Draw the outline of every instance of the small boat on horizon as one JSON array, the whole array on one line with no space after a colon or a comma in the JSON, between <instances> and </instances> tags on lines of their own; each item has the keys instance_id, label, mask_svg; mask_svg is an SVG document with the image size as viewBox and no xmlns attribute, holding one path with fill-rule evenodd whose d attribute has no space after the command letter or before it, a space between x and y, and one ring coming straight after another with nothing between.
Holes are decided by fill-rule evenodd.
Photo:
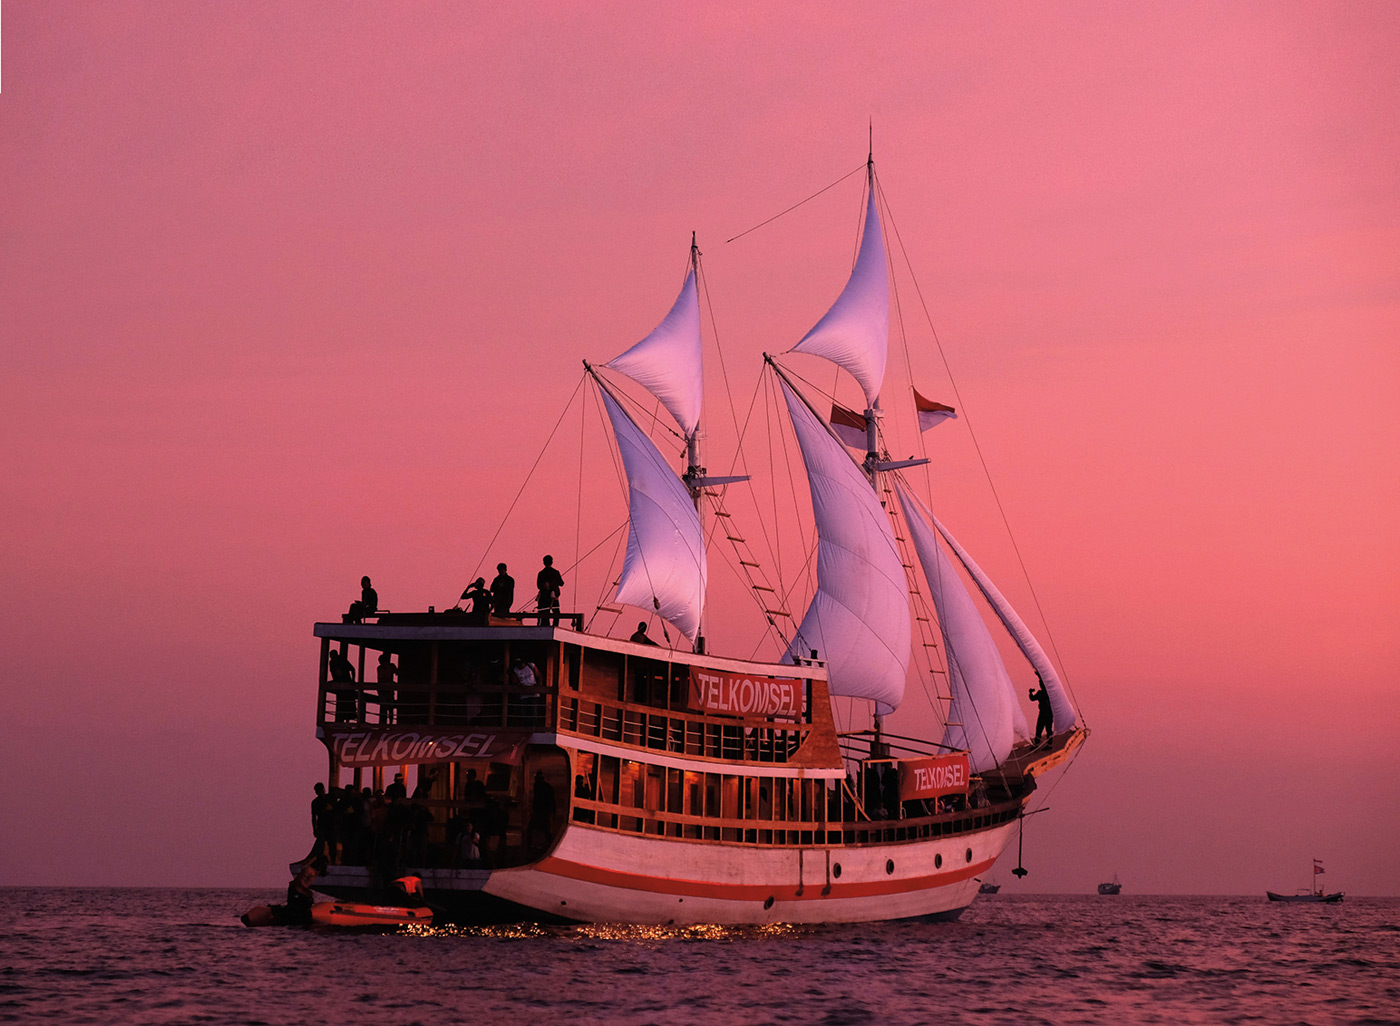
<instances>
[{"instance_id":1,"label":"small boat on horizon","mask_svg":"<svg viewBox=\"0 0 1400 1026\"><path fill-rule=\"evenodd\" d=\"M1294 894L1282 894L1266 890L1267 900L1272 901L1298 903L1339 903L1343 901L1344 892L1325 893L1318 879L1325 871L1320 860L1313 859L1313 873L1314 885L1313 889L1301 888Z\"/></svg>"},{"instance_id":2,"label":"small boat on horizon","mask_svg":"<svg viewBox=\"0 0 1400 1026\"><path fill-rule=\"evenodd\" d=\"M978 891L979 895L988 895L998 893L1002 885L999 883L988 881L981 881Z\"/></svg>"},{"instance_id":3,"label":"small boat on horizon","mask_svg":"<svg viewBox=\"0 0 1400 1026\"><path fill-rule=\"evenodd\" d=\"M1119 895L1121 891L1121 884L1116 873L1115 873L1112 881L1098 884L1097 891L1098 895Z\"/></svg>"}]
</instances>

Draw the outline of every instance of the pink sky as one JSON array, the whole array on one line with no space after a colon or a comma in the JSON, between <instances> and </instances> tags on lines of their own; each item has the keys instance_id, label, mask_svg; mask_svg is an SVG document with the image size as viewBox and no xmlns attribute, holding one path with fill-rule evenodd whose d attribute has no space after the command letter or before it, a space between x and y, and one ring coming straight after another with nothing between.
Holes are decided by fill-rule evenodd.
<instances>
[{"instance_id":1,"label":"pink sky","mask_svg":"<svg viewBox=\"0 0 1400 1026\"><path fill-rule=\"evenodd\" d=\"M1390 895L1400 835L1400 402L1400 8L1392 4L892 4L875 16L838 3L662 11L654 5L416 5L7 3L4 8L0 105L0 487L3 491L0 730L8 776L0 812L0 884L278 884L309 841L309 791L326 758L313 736L314 621L337 618L366 572L392 609L450 605L484 559L507 558L524 578L543 551L574 552L574 514L486 543L576 384L582 357L606 360L648 331L674 298L694 228L736 398L747 404L762 352L788 350L841 288L861 205L857 178L743 241L722 243L858 166L874 119L877 169L958 383L966 417L938 437L941 514L1018 603L1027 599L966 437L972 421L1093 738L1026 832L1027 890L1086 891L1116 871L1133 892L1252 893L1302 884L1310 858L1325 859L1333 887ZM917 378L945 397L948 381L926 331L909 336Z\"/></svg>"}]
</instances>

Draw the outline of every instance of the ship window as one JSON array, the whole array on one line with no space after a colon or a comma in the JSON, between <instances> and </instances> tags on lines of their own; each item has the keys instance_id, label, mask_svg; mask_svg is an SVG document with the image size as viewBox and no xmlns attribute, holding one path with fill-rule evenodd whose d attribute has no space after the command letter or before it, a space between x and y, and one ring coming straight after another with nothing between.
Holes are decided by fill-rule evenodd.
<instances>
[{"instance_id":1,"label":"ship window","mask_svg":"<svg viewBox=\"0 0 1400 1026\"><path fill-rule=\"evenodd\" d=\"M934 861L935 868L941 868L943 860L941 854L936 854Z\"/></svg>"},{"instance_id":2,"label":"ship window","mask_svg":"<svg viewBox=\"0 0 1400 1026\"><path fill-rule=\"evenodd\" d=\"M887 860L885 868L887 875L892 875L894 871L895 866L893 860Z\"/></svg>"},{"instance_id":3,"label":"ship window","mask_svg":"<svg viewBox=\"0 0 1400 1026\"><path fill-rule=\"evenodd\" d=\"M972 849L968 848L966 851L966 862L971 863L973 856Z\"/></svg>"},{"instance_id":4,"label":"ship window","mask_svg":"<svg viewBox=\"0 0 1400 1026\"><path fill-rule=\"evenodd\" d=\"M838 878L841 876L842 870L840 863L834 863L832 869L832 874L833 878Z\"/></svg>"}]
</instances>

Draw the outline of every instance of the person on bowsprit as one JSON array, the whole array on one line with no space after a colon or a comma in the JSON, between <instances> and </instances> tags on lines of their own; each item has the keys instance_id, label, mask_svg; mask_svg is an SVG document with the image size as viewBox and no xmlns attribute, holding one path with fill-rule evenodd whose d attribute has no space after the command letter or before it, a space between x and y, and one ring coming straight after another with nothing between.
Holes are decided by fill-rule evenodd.
<instances>
[{"instance_id":1,"label":"person on bowsprit","mask_svg":"<svg viewBox=\"0 0 1400 1026\"><path fill-rule=\"evenodd\" d=\"M500 562L497 566L498 573L491 583L490 589L491 601L491 612L498 617L504 617L509 616L513 605L515 584L514 578L507 573L507 565Z\"/></svg>"},{"instance_id":2,"label":"person on bowsprit","mask_svg":"<svg viewBox=\"0 0 1400 1026\"><path fill-rule=\"evenodd\" d=\"M632 634L629 640L635 643L655 646L658 644L647 635L647 626L645 620L638 623L637 630Z\"/></svg>"},{"instance_id":3,"label":"person on bowsprit","mask_svg":"<svg viewBox=\"0 0 1400 1026\"><path fill-rule=\"evenodd\" d=\"M546 554L543 558L543 566L537 575L537 607L541 615L539 621L542 625L558 623L558 611L560 607L560 595L564 582L561 574L553 565L552 556Z\"/></svg>"},{"instance_id":4,"label":"person on bowsprit","mask_svg":"<svg viewBox=\"0 0 1400 1026\"><path fill-rule=\"evenodd\" d=\"M1042 732L1045 743L1049 743L1053 736L1053 710L1048 691L1039 673L1036 673L1039 689L1032 689L1028 692L1030 699L1037 702L1039 711L1034 742L1038 745L1042 743Z\"/></svg>"},{"instance_id":5,"label":"person on bowsprit","mask_svg":"<svg viewBox=\"0 0 1400 1026\"><path fill-rule=\"evenodd\" d=\"M343 621L347 623L360 623L365 616L372 615L378 612L377 591L372 587L370 577L364 576L361 580L362 593L360 600L352 603L348 611L343 617Z\"/></svg>"}]
</instances>

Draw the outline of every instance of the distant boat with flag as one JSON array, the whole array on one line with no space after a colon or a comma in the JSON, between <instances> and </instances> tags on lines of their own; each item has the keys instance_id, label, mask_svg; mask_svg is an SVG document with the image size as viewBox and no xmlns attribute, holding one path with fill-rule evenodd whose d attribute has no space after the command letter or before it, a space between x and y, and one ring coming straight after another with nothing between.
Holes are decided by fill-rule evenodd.
<instances>
[{"instance_id":1,"label":"distant boat with flag","mask_svg":"<svg viewBox=\"0 0 1400 1026\"><path fill-rule=\"evenodd\" d=\"M1343 901L1344 892L1325 893L1319 878L1325 873L1321 860L1313 859L1312 874L1314 885L1310 888L1305 887L1292 894L1282 894L1266 890L1268 901L1300 903L1339 903Z\"/></svg>"},{"instance_id":2,"label":"distant boat with flag","mask_svg":"<svg viewBox=\"0 0 1400 1026\"><path fill-rule=\"evenodd\" d=\"M626 486L627 520L605 533L598 510L532 509L537 553L583 535L582 554L565 572L576 606L476 594L472 610L364 611L314 626L321 648L316 731L328 752L330 785L344 802L388 805L385 823L322 842L330 863L317 888L344 900L366 900L391 872L420 876L429 902L451 920L670 923L848 922L959 915L1016 831L1041 775L1068 759L1088 736L1067 688L1035 635L925 501L924 458L891 459L891 422L921 449L924 430L956 417L954 408L885 384L892 290L874 159L866 161L863 228L850 276L833 306L783 357L764 356L762 384L771 402L773 434L752 463L770 469L774 455L804 480L766 517L742 525L725 496L747 476L710 476L702 457L701 255L693 240L680 295L655 331L601 366L585 362L584 378L615 448L578 463L580 480L617 469ZM764 647L728 655L710 651L709 558L718 547L736 579L724 613L748 606ZM995 618L1047 690L1055 723L1049 742L1032 744L1021 695L989 627ZM850 375L819 401L793 367L815 357ZM582 580L591 552L619 551L626 526L625 556L597 571L597 606L584 605ZM916 705L920 727L896 734L885 718ZM837 401L837 386L864 401ZM787 536L774 559L773 531Z\"/></svg>"},{"instance_id":3,"label":"distant boat with flag","mask_svg":"<svg viewBox=\"0 0 1400 1026\"><path fill-rule=\"evenodd\" d=\"M1099 895L1104 895L1108 896L1120 894L1122 885L1116 872L1112 881L1098 884L1097 891Z\"/></svg>"},{"instance_id":4,"label":"distant boat with flag","mask_svg":"<svg viewBox=\"0 0 1400 1026\"><path fill-rule=\"evenodd\" d=\"M978 893L980 895L990 895L998 893L1001 888L1001 884L989 880L980 882Z\"/></svg>"}]
</instances>

